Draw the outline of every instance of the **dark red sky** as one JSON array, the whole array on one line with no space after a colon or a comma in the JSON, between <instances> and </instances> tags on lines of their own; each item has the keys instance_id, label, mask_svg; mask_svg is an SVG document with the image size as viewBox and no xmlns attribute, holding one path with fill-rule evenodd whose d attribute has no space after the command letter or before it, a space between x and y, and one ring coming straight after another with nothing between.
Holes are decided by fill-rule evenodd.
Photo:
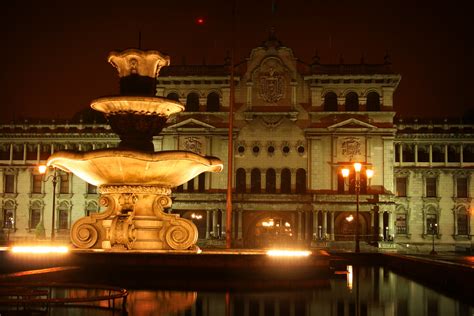
<instances>
[{"instance_id":1,"label":"dark red sky","mask_svg":"<svg viewBox=\"0 0 474 316\"><path fill-rule=\"evenodd\" d=\"M27 117L44 118L70 118L78 111L89 106L90 101L99 96L117 94L118 82L115 69L105 61L109 51L137 46L139 29L142 33L142 48L159 50L170 55L172 64L181 64L184 55L188 64L201 63L205 55L208 63L222 63L230 46L231 0L110 1L106 0L86 1L9 1L2 4L1 31L3 68L0 73L1 87L0 94L1 122ZM278 38L288 47L292 48L296 57L309 63L317 49L323 63L337 63L342 53L345 63L358 63L363 53L367 63L382 63L386 51L390 53L394 70L402 75L402 80L395 97L395 109L404 116L438 116L461 117L474 103L471 99L473 65L472 36L469 32L474 26L467 7L458 2L420 1L286 0L276 0L277 10L272 15L272 0L237 0L236 56L239 60L248 57L251 50L267 38L270 27L275 26ZM202 15L206 20L205 26L196 26L195 19Z\"/></svg>"}]
</instances>

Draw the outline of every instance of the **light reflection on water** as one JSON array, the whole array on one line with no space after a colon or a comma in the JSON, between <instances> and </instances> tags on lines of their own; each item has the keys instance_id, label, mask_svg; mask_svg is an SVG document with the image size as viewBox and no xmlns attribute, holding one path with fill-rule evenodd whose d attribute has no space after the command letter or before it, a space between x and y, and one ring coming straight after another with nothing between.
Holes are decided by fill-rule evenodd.
<instances>
[{"instance_id":1,"label":"light reflection on water","mask_svg":"<svg viewBox=\"0 0 474 316\"><path fill-rule=\"evenodd\" d=\"M241 316L288 316L329 315L333 316L372 315L396 316L407 315L417 316L422 315L436 316L440 315L467 316L474 316L474 307L448 297L415 282L393 273L382 267L348 267L347 270L333 276L326 282L322 282L319 287L307 289L295 289L284 291L234 291L230 292L220 291L210 292L180 291L140 290L130 290L127 302L127 315L140 316L156 315L161 316L212 316L216 315ZM75 308L53 308L50 315L74 315L112 315L112 311ZM91 291L80 289L70 289L65 293L56 293L56 295L82 296L87 293L73 291ZM230 296L229 303L226 307L226 294ZM107 303L101 302L102 307Z\"/></svg>"}]
</instances>

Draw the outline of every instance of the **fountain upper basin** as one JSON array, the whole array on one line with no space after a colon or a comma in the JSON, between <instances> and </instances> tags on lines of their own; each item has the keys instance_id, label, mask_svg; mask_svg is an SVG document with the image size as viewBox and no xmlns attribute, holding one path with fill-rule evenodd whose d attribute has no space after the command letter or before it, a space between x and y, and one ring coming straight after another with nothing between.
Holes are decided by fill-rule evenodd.
<instances>
[{"instance_id":1,"label":"fountain upper basin","mask_svg":"<svg viewBox=\"0 0 474 316\"><path fill-rule=\"evenodd\" d=\"M56 167L65 171L73 173L85 181L96 186L105 185L152 185L166 187L176 187L188 181L203 172L220 172L224 168L221 160L215 157L203 156L187 151L176 151L144 152L128 150L123 150L114 148L84 152L74 152L64 151L53 154L47 161L47 165Z\"/></svg>"}]
</instances>

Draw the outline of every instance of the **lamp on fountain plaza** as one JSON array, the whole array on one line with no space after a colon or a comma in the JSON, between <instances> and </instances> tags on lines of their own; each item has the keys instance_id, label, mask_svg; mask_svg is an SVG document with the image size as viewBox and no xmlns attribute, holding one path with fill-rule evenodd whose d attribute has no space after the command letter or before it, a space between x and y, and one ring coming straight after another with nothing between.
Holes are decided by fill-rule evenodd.
<instances>
[{"instance_id":1,"label":"lamp on fountain plaza","mask_svg":"<svg viewBox=\"0 0 474 316\"><path fill-rule=\"evenodd\" d=\"M355 228L355 252L358 253L360 252L359 237L359 199L361 184L361 180L360 175L362 168L362 164L357 162L352 165L355 175L355 176L349 179L350 172L350 168L343 168L341 171L343 178L348 181L349 187L353 183L355 189L356 197L356 205ZM373 178L374 172L372 169L365 168L365 172L367 179Z\"/></svg>"},{"instance_id":2,"label":"lamp on fountain plaza","mask_svg":"<svg viewBox=\"0 0 474 316\"><path fill-rule=\"evenodd\" d=\"M52 214L51 233L51 241L55 241L55 210L56 190L56 186L58 182L58 180L60 176L57 171L57 169L53 167L52 170L53 170L51 174L43 179L44 182L47 182L50 178L52 181L53 186L52 203ZM39 165L38 168L39 173L45 175L48 169L46 165Z\"/></svg>"}]
</instances>

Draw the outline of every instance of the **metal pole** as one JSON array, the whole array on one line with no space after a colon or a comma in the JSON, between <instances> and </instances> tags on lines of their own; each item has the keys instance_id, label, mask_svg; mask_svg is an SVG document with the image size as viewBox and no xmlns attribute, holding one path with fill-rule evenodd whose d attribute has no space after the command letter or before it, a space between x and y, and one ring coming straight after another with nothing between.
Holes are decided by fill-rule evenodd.
<instances>
[{"instance_id":1,"label":"metal pole","mask_svg":"<svg viewBox=\"0 0 474 316\"><path fill-rule=\"evenodd\" d=\"M51 236L51 241L54 241L55 239L55 199L56 191L57 177L58 177L56 168L54 168L54 172L52 177L53 191L52 210L52 217Z\"/></svg>"},{"instance_id":2,"label":"metal pole","mask_svg":"<svg viewBox=\"0 0 474 316\"><path fill-rule=\"evenodd\" d=\"M226 207L226 248L229 249L232 247L232 188L233 166L233 127L234 95L235 91L234 82L234 57L235 35L235 20L236 0L234 0L232 7L232 19L231 24L232 28L231 33L231 49L230 76L230 92L229 115L228 142L228 165L227 184Z\"/></svg>"},{"instance_id":3,"label":"metal pole","mask_svg":"<svg viewBox=\"0 0 474 316\"><path fill-rule=\"evenodd\" d=\"M360 252L359 237L359 203L360 183L360 176L359 172L356 172L355 179L356 202L356 215L355 226L356 224L355 231L355 235L356 233L355 240L355 252L358 253Z\"/></svg>"}]
</instances>

